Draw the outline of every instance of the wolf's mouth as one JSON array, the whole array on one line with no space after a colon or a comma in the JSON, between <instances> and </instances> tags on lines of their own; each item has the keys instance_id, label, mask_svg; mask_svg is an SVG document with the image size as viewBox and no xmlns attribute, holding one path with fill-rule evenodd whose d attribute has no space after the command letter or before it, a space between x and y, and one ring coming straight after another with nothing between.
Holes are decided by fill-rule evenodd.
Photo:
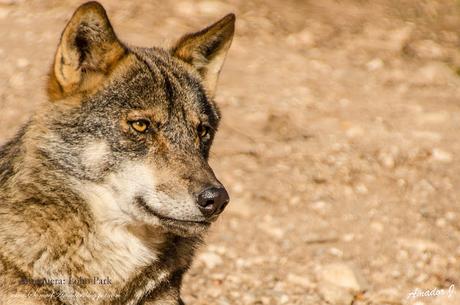
<instances>
[{"instance_id":1,"label":"wolf's mouth","mask_svg":"<svg viewBox=\"0 0 460 305\"><path fill-rule=\"evenodd\" d=\"M187 220L177 219L165 216L160 214L155 211L150 207L148 205L143 198L139 196L135 198L135 202L143 209L150 214L151 214L159 219L164 224L171 226L176 226L180 224L188 226L203 226L207 227L212 223L209 221L199 221Z\"/></svg>"}]
</instances>

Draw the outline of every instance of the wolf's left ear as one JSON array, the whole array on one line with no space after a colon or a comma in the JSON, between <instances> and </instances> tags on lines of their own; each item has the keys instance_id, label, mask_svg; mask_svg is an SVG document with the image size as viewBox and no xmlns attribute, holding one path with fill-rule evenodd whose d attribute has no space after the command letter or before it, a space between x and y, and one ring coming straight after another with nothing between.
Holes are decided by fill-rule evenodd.
<instances>
[{"instance_id":1,"label":"wolf's left ear","mask_svg":"<svg viewBox=\"0 0 460 305\"><path fill-rule=\"evenodd\" d=\"M172 55L182 60L196 68L202 77L206 87L210 94L214 95L220 71L223 65L227 53L233 39L235 26L235 14L228 14L225 17L201 31L183 36L175 45L171 51Z\"/></svg>"},{"instance_id":2,"label":"wolf's left ear","mask_svg":"<svg viewBox=\"0 0 460 305\"><path fill-rule=\"evenodd\" d=\"M57 50L52 68L49 74L48 92L51 99L55 100L80 92L88 91L96 87L113 68L120 58L125 54L126 50L122 44L117 38L111 25L104 8L97 2L89 2L80 6L73 15L64 30Z\"/></svg>"}]
</instances>

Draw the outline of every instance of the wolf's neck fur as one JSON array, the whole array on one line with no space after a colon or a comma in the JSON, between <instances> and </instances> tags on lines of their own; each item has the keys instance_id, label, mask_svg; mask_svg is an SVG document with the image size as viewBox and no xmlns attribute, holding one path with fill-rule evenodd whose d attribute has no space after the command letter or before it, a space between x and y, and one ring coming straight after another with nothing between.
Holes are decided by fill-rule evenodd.
<instances>
[{"instance_id":1,"label":"wolf's neck fur","mask_svg":"<svg viewBox=\"0 0 460 305\"><path fill-rule=\"evenodd\" d=\"M177 237L149 226L132 224L124 225L101 222L88 206L87 202L70 186L71 181L64 173L50 170L44 157L38 154L35 143L37 134L32 134L33 127L29 124L15 138L0 149L0 245L0 258L15 264L22 274L33 279L42 278L48 279L89 278L107 278L113 283L109 285L88 285L84 286L70 285L52 286L60 292L71 294L75 292L114 295L119 295L114 304L136 304L150 294L152 298L163 297L177 298L182 275L190 265L193 251L200 238ZM76 299L73 304L86 304L88 301ZM71 301L64 297L61 301ZM99 304L94 300L91 304Z\"/></svg>"}]
</instances>

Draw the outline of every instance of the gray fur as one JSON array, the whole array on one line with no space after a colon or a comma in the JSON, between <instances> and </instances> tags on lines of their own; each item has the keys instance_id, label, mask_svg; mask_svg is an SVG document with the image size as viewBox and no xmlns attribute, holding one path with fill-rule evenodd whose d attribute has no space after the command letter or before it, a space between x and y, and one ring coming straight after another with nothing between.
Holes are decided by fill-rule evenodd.
<instances>
[{"instance_id":1,"label":"gray fur","mask_svg":"<svg viewBox=\"0 0 460 305\"><path fill-rule=\"evenodd\" d=\"M43 105L14 138L0 149L0 304L70 304L183 304L180 298L181 278L190 266L195 250L213 219L206 219L195 206L197 193L208 186L221 186L207 162L209 151L221 116L213 100L214 88L207 86L207 79L216 80L220 69L212 68L216 75L209 75L209 71L184 60L181 56L203 52L204 59L212 67L214 58L219 58L221 63L233 35L233 15L192 36L185 36L172 51L155 48L128 48L117 39L101 5L93 2L82 5L76 12L63 33L48 85L50 101ZM52 285L36 283L41 279L60 280L70 278L90 279L109 277L111 284ZM150 123L148 129L141 133L133 129L132 119L147 119ZM99 295L99 299L89 299L80 295ZM80 27L90 28L80 37ZM53 295L45 299L39 295Z\"/></svg>"}]
</instances>

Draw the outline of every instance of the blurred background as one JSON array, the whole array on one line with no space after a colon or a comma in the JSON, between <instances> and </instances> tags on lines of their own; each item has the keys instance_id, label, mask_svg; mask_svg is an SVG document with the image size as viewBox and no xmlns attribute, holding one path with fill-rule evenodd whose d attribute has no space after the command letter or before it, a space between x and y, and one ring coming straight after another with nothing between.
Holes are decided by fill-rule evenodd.
<instances>
[{"instance_id":1,"label":"blurred background","mask_svg":"<svg viewBox=\"0 0 460 305\"><path fill-rule=\"evenodd\" d=\"M169 45L184 33L200 29L230 12L237 14L236 36L222 73L216 99L221 108L224 118L213 149L211 162L218 176L231 192L232 201L221 220L214 226L185 281L183 294L186 302L197 305L264 304L369 304L375 305L392 304L460 304L460 1L402 0L243 1L155 1L101 0L120 38L129 44L142 46ZM61 32L72 12L83 1L30 1L0 0L0 144L10 138L45 99L45 78ZM455 289L450 297L410 297L416 289L444 289L445 295L450 287Z\"/></svg>"}]
</instances>

